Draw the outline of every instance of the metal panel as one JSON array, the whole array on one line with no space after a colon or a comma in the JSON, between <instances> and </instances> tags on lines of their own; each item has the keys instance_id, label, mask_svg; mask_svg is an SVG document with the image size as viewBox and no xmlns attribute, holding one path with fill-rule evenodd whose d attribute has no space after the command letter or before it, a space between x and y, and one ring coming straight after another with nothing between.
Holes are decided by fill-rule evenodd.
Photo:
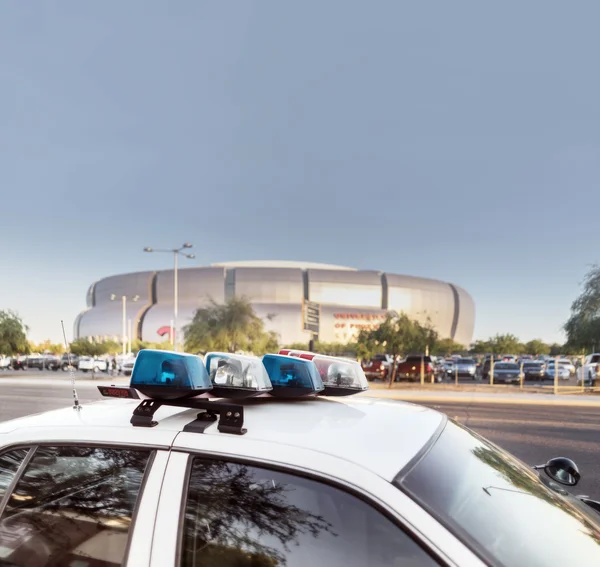
<instances>
[{"instance_id":1,"label":"metal panel","mask_svg":"<svg viewBox=\"0 0 600 567\"><path fill-rule=\"evenodd\" d=\"M380 273L375 271L358 271L354 272L327 270L309 270L308 274L309 286L309 300L324 305L345 305L351 307L359 307L382 308L382 290Z\"/></svg>"},{"instance_id":2,"label":"metal panel","mask_svg":"<svg viewBox=\"0 0 600 567\"><path fill-rule=\"evenodd\" d=\"M120 302L113 302L97 307L91 309L80 314L78 325L78 337L108 337L112 338L116 337L121 341L122 333L122 303ZM145 305L138 302L127 302L126 311L126 319L132 321L132 338L136 338L138 316L145 307Z\"/></svg>"},{"instance_id":3,"label":"metal panel","mask_svg":"<svg viewBox=\"0 0 600 567\"><path fill-rule=\"evenodd\" d=\"M169 340L169 330L174 318L173 302L162 302L152 306L144 315L141 333L142 340L152 342L161 342ZM179 300L178 327L183 334L183 328L191 322L197 309L202 306L199 301Z\"/></svg>"},{"instance_id":4,"label":"metal panel","mask_svg":"<svg viewBox=\"0 0 600 567\"><path fill-rule=\"evenodd\" d=\"M180 302L195 301L198 306L207 305L211 299L219 303L224 303L225 273L224 268L202 268L183 268L178 270L179 290L179 298ZM158 272L156 280L156 298L158 303L166 302L173 303L174 277L173 270Z\"/></svg>"},{"instance_id":5,"label":"metal panel","mask_svg":"<svg viewBox=\"0 0 600 567\"><path fill-rule=\"evenodd\" d=\"M303 273L300 269L268 268L235 268L235 295L239 297L244 296L249 298L254 303L301 303L304 295L303 282Z\"/></svg>"},{"instance_id":6,"label":"metal panel","mask_svg":"<svg viewBox=\"0 0 600 567\"><path fill-rule=\"evenodd\" d=\"M455 306L455 299L452 289L447 283L435 280L392 274L386 274L388 285L388 308L399 313L405 313L410 317L422 323L430 322L442 337L451 337Z\"/></svg>"},{"instance_id":7,"label":"metal panel","mask_svg":"<svg viewBox=\"0 0 600 567\"><path fill-rule=\"evenodd\" d=\"M154 272L139 272L113 276L97 281L94 287L94 306L99 306L111 303L111 296L114 295L119 299L124 295L131 298L137 295L142 303L146 303L150 301L151 282Z\"/></svg>"},{"instance_id":8,"label":"metal panel","mask_svg":"<svg viewBox=\"0 0 600 567\"><path fill-rule=\"evenodd\" d=\"M302 304L253 304L256 314L263 319L266 331L273 331L279 335L281 344L286 345L298 342L303 342L308 343L311 337L310 333L303 331L302 308Z\"/></svg>"},{"instance_id":9,"label":"metal panel","mask_svg":"<svg viewBox=\"0 0 600 567\"><path fill-rule=\"evenodd\" d=\"M463 345L470 345L473 339L474 328L475 324L475 305L471 296L463 289L458 286L454 286L459 296L459 308L458 321L454 340Z\"/></svg>"}]
</instances>

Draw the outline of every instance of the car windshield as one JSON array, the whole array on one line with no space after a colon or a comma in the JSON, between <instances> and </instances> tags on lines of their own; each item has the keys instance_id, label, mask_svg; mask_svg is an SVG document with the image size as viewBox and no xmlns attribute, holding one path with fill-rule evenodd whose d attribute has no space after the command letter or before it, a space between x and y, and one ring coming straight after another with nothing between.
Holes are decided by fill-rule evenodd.
<instances>
[{"instance_id":1,"label":"car windshield","mask_svg":"<svg viewBox=\"0 0 600 567\"><path fill-rule=\"evenodd\" d=\"M464 358L457 360L458 364L468 365L472 365L475 364L474 360L472 359Z\"/></svg>"},{"instance_id":2,"label":"car windshield","mask_svg":"<svg viewBox=\"0 0 600 567\"><path fill-rule=\"evenodd\" d=\"M538 362L526 362L522 365L525 367L540 367L543 363L540 361L536 361Z\"/></svg>"},{"instance_id":3,"label":"car windshield","mask_svg":"<svg viewBox=\"0 0 600 567\"><path fill-rule=\"evenodd\" d=\"M411 495L468 545L490 564L505 567L540 567L550 565L571 565L579 567L597 567L600 563L600 515L568 494L562 487L550 481L543 482L537 473L510 455L462 426L449 421L444 431L429 452L408 471L402 471L393 483Z\"/></svg>"},{"instance_id":4,"label":"car windshield","mask_svg":"<svg viewBox=\"0 0 600 567\"><path fill-rule=\"evenodd\" d=\"M498 370L515 370L515 371L519 369L518 365L514 363L498 363L496 364L495 365L495 369Z\"/></svg>"}]
</instances>

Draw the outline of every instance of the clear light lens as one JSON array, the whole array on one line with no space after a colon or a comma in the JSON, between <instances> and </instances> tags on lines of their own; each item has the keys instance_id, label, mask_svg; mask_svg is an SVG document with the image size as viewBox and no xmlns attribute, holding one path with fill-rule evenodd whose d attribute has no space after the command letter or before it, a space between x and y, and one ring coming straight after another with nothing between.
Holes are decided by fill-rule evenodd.
<instances>
[{"instance_id":1,"label":"clear light lens","mask_svg":"<svg viewBox=\"0 0 600 567\"><path fill-rule=\"evenodd\" d=\"M319 355L315 355L312 361L317 369L325 387L324 395L337 395L358 393L369 389L368 382L361 366L357 362L341 358Z\"/></svg>"},{"instance_id":2,"label":"clear light lens","mask_svg":"<svg viewBox=\"0 0 600 567\"><path fill-rule=\"evenodd\" d=\"M226 353L208 353L205 358L205 364L213 386L213 395L223 397L230 394L241 395L246 392L249 396L271 391L272 387L268 374L260 358Z\"/></svg>"}]
</instances>

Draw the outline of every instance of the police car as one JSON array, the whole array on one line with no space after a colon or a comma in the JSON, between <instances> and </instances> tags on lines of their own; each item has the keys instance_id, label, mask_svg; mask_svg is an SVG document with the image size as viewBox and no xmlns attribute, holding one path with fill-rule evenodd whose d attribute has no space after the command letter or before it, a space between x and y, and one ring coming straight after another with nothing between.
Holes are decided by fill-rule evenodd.
<instances>
[{"instance_id":1,"label":"police car","mask_svg":"<svg viewBox=\"0 0 600 567\"><path fill-rule=\"evenodd\" d=\"M362 369L356 362L300 352L266 355L261 358L210 352L203 361L194 355L146 350L138 354L129 386L98 386L105 400L80 406L74 390L75 407L0 423L0 566L114 567L119 565L163 567L262 566L483 566L600 565L600 524L595 502L571 496L562 486L576 484L580 476L575 464L565 458L553 459L539 473L441 413L415 405L351 395L369 388Z\"/></svg>"}]
</instances>

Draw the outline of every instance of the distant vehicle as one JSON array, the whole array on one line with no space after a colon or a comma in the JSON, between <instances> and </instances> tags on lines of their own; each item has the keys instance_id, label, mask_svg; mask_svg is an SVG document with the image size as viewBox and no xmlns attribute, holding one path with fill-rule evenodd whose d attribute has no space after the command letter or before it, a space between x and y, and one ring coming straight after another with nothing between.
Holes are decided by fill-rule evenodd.
<instances>
[{"instance_id":1,"label":"distant vehicle","mask_svg":"<svg viewBox=\"0 0 600 567\"><path fill-rule=\"evenodd\" d=\"M393 361L393 357L385 354L374 355L370 360L361 362L361 366L368 380L380 379L383 380L387 379L388 374L391 370Z\"/></svg>"},{"instance_id":2,"label":"distant vehicle","mask_svg":"<svg viewBox=\"0 0 600 567\"><path fill-rule=\"evenodd\" d=\"M0 370L6 370L10 368L12 359L9 357L2 355L0 357Z\"/></svg>"},{"instance_id":3,"label":"distant vehicle","mask_svg":"<svg viewBox=\"0 0 600 567\"><path fill-rule=\"evenodd\" d=\"M523 369L524 379L541 380L545 377L546 367L545 363L540 360L531 360L523 363Z\"/></svg>"},{"instance_id":4,"label":"distant vehicle","mask_svg":"<svg viewBox=\"0 0 600 567\"><path fill-rule=\"evenodd\" d=\"M122 371L125 376L131 376L135 362L135 358L134 356L126 358L122 361L121 366Z\"/></svg>"},{"instance_id":5,"label":"distant vehicle","mask_svg":"<svg viewBox=\"0 0 600 567\"><path fill-rule=\"evenodd\" d=\"M564 367L568 369L570 375L574 375L576 371L575 365L572 362L572 361L566 358L560 358L558 361L559 365Z\"/></svg>"},{"instance_id":6,"label":"distant vehicle","mask_svg":"<svg viewBox=\"0 0 600 567\"><path fill-rule=\"evenodd\" d=\"M396 382L403 379L411 381L415 381L420 380L421 374L421 366L423 365L424 374L426 379L431 379L431 376L434 375L434 370L431 357L426 355L409 355L404 359L397 363L396 376Z\"/></svg>"},{"instance_id":7,"label":"distant vehicle","mask_svg":"<svg viewBox=\"0 0 600 567\"><path fill-rule=\"evenodd\" d=\"M107 360L98 358L94 358L85 356L79 358L79 364L78 369L86 374L88 371L99 372L106 372L108 369L108 365Z\"/></svg>"},{"instance_id":8,"label":"distant vehicle","mask_svg":"<svg viewBox=\"0 0 600 567\"><path fill-rule=\"evenodd\" d=\"M481 375L482 379L487 380L489 377L490 373L491 361L491 356L486 354L486 358L481 366ZM495 364L500 361L499 357L498 356L494 356L494 364Z\"/></svg>"},{"instance_id":9,"label":"distant vehicle","mask_svg":"<svg viewBox=\"0 0 600 567\"><path fill-rule=\"evenodd\" d=\"M554 380L556 374L556 370L557 366L555 361L549 361L546 367L546 378ZM562 380L568 380L571 376L569 369L565 366L560 364L559 361L558 368L558 378Z\"/></svg>"},{"instance_id":10,"label":"distant vehicle","mask_svg":"<svg viewBox=\"0 0 600 567\"><path fill-rule=\"evenodd\" d=\"M600 353L596 353L589 355L585 358L583 366L577 370L577 380L578 384L581 384L582 376L586 384L591 385L595 384L599 374L600 358Z\"/></svg>"},{"instance_id":11,"label":"distant vehicle","mask_svg":"<svg viewBox=\"0 0 600 567\"><path fill-rule=\"evenodd\" d=\"M494 379L494 383L518 383L520 380L520 367L518 364L511 362L501 362L494 364L494 371L493 375Z\"/></svg>"},{"instance_id":12,"label":"distant vehicle","mask_svg":"<svg viewBox=\"0 0 600 567\"><path fill-rule=\"evenodd\" d=\"M457 372L459 377L464 376L471 377L472 379L476 379L476 364L474 359L468 358L458 358L454 363L452 367L447 370L448 377L456 376Z\"/></svg>"},{"instance_id":13,"label":"distant vehicle","mask_svg":"<svg viewBox=\"0 0 600 567\"><path fill-rule=\"evenodd\" d=\"M515 363L517 362L517 357L514 355L502 355L501 359L503 363L504 362L508 362Z\"/></svg>"},{"instance_id":14,"label":"distant vehicle","mask_svg":"<svg viewBox=\"0 0 600 567\"><path fill-rule=\"evenodd\" d=\"M27 356L23 355L18 355L20 356L16 356L11 359L11 368L14 370L26 370L27 366Z\"/></svg>"},{"instance_id":15,"label":"distant vehicle","mask_svg":"<svg viewBox=\"0 0 600 567\"><path fill-rule=\"evenodd\" d=\"M65 372L69 370L69 366L71 366L75 369L78 369L79 363L79 356L71 353L64 353L61 357L60 361L61 365L61 369Z\"/></svg>"},{"instance_id":16,"label":"distant vehicle","mask_svg":"<svg viewBox=\"0 0 600 567\"><path fill-rule=\"evenodd\" d=\"M61 358L56 355L45 355L44 357L43 364L44 368L54 371L58 371L61 367Z\"/></svg>"},{"instance_id":17,"label":"distant vehicle","mask_svg":"<svg viewBox=\"0 0 600 567\"><path fill-rule=\"evenodd\" d=\"M39 369L40 371L44 369L44 365L45 359L43 355L38 353L33 353L26 356L25 359L25 367L29 369Z\"/></svg>"}]
</instances>

